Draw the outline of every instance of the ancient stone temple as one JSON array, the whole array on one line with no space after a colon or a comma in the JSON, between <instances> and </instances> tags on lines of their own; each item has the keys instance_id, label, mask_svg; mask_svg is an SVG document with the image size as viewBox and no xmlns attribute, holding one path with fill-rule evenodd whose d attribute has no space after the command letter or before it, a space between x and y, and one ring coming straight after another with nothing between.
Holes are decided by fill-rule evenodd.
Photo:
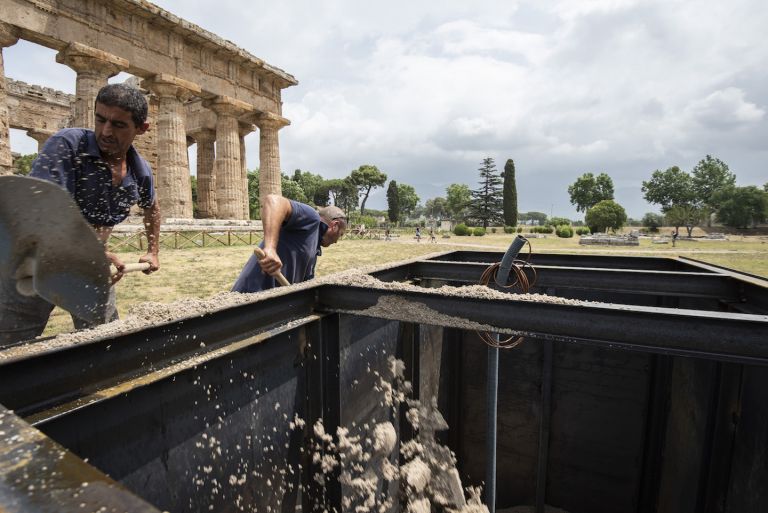
<instances>
[{"instance_id":1,"label":"ancient stone temple","mask_svg":"<svg viewBox=\"0 0 768 513\"><path fill-rule=\"evenodd\" d=\"M282 116L281 90L298 83L293 76L268 64L235 45L144 0L0 0L0 174L12 173L8 128L24 130L41 145L57 129L69 126L93 128L94 102L96 94L109 78L123 72L133 75L137 86L147 94L150 106L150 131L136 139L136 146L153 167L161 209L165 218L193 218L193 213L187 147L197 143L197 163L199 216L223 219L249 219L244 136L259 130L260 195L280 192L279 130L290 122ZM14 45L20 38L58 51L55 62L71 67L77 74L74 96L49 89L14 81L5 77L2 48Z\"/></svg>"}]
</instances>

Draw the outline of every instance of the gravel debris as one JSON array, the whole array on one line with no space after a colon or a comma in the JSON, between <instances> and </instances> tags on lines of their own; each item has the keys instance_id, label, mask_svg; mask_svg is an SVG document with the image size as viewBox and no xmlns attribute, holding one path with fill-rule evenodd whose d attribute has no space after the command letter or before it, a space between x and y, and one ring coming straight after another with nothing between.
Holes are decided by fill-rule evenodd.
<instances>
[{"instance_id":1,"label":"gravel debris","mask_svg":"<svg viewBox=\"0 0 768 513\"><path fill-rule=\"evenodd\" d=\"M437 288L425 288L409 283L381 281L368 274L385 266L372 266L341 272L285 287L249 294L230 292L219 293L207 299L187 298L168 303L147 302L134 305L123 319L89 329L61 334L52 338L39 338L26 343L0 350L0 362L50 351L70 346L95 342L139 331L146 328L193 318L239 305L258 302L297 291L326 284L359 287L396 292L402 291L453 297L516 301L544 302L553 304L582 305L588 302L538 294L505 293L479 284L458 287L444 286ZM378 317L396 320L406 318L415 322L502 333L519 334L511 330L501 329L469 320L445 315L435 311L422 304L392 295L381 297L378 304L365 310L339 311L345 313Z\"/></svg>"}]
</instances>

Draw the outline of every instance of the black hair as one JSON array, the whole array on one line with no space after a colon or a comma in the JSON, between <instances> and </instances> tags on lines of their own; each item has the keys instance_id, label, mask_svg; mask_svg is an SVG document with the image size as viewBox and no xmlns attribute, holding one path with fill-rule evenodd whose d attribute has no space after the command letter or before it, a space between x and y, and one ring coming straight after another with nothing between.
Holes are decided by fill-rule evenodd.
<instances>
[{"instance_id":1,"label":"black hair","mask_svg":"<svg viewBox=\"0 0 768 513\"><path fill-rule=\"evenodd\" d=\"M95 102L109 106L118 107L131 113L132 119L136 127L140 127L146 122L148 114L148 106L145 98L141 91L134 87L121 83L109 84L101 88L98 93Z\"/></svg>"}]
</instances>

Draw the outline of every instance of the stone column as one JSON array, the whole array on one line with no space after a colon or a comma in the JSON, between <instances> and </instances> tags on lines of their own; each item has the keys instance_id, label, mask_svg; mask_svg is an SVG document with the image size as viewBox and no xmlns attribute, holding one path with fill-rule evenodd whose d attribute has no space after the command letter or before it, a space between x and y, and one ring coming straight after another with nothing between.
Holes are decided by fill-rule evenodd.
<instances>
[{"instance_id":1,"label":"stone column","mask_svg":"<svg viewBox=\"0 0 768 513\"><path fill-rule=\"evenodd\" d=\"M95 101L99 89L108 83L109 78L128 68L129 64L127 60L88 46L76 42L70 43L68 47L58 53L56 57L57 62L68 66L77 72L76 87L76 97L74 107L74 126L93 129L95 125L94 121Z\"/></svg>"},{"instance_id":2,"label":"stone column","mask_svg":"<svg viewBox=\"0 0 768 513\"><path fill-rule=\"evenodd\" d=\"M246 162L246 155L245 136L254 131L255 127L249 123L240 123L239 127L240 143L241 165L243 186L246 192L243 205L244 219L250 219L249 193L248 184L248 172Z\"/></svg>"},{"instance_id":3,"label":"stone column","mask_svg":"<svg viewBox=\"0 0 768 513\"><path fill-rule=\"evenodd\" d=\"M10 144L9 127L9 113L7 103L7 99L6 84L4 72L3 48L14 45L18 41L17 32L13 26L0 22L0 175L12 174L12 160Z\"/></svg>"},{"instance_id":4,"label":"stone column","mask_svg":"<svg viewBox=\"0 0 768 513\"><path fill-rule=\"evenodd\" d=\"M168 74L158 74L142 82L142 86L157 96L159 100L157 119L157 145L158 151L156 175L157 179L157 193L164 218L193 218L193 205L191 191L190 174L186 138L184 101L196 94L200 94L200 86Z\"/></svg>"},{"instance_id":5,"label":"stone column","mask_svg":"<svg viewBox=\"0 0 768 513\"><path fill-rule=\"evenodd\" d=\"M38 144L38 154L41 153L44 144L52 134L56 133L52 131L42 130L33 130L35 129L26 131L28 136L36 140Z\"/></svg>"},{"instance_id":6,"label":"stone column","mask_svg":"<svg viewBox=\"0 0 768 513\"><path fill-rule=\"evenodd\" d=\"M259 150L260 160L260 164L259 168L260 174L260 202L264 199L266 195L272 193L281 195L280 157L279 153L278 130L291 123L288 120L277 115L265 112L258 116L255 120L260 132L260 146Z\"/></svg>"},{"instance_id":7,"label":"stone column","mask_svg":"<svg viewBox=\"0 0 768 513\"><path fill-rule=\"evenodd\" d=\"M215 191L216 183L214 171L215 153L214 145L215 141L215 131L208 129L202 129L191 134L197 144L197 171L198 213L200 218L215 218L217 213L216 190Z\"/></svg>"},{"instance_id":8,"label":"stone column","mask_svg":"<svg viewBox=\"0 0 768 513\"><path fill-rule=\"evenodd\" d=\"M223 219L244 219L243 205L247 200L247 189L243 187L239 128L238 117L254 108L248 104L230 97L220 96L207 101L203 105L213 110L217 114L216 129L216 152L214 168L216 187L217 217Z\"/></svg>"}]
</instances>

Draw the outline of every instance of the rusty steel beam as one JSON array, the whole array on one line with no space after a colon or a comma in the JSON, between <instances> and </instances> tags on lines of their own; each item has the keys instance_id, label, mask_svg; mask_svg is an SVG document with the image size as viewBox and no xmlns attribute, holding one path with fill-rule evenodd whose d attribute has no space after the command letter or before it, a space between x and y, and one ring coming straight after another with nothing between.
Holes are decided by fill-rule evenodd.
<instances>
[{"instance_id":1,"label":"rusty steel beam","mask_svg":"<svg viewBox=\"0 0 768 513\"><path fill-rule=\"evenodd\" d=\"M646 295L665 295L716 298L725 300L738 301L742 299L740 284L730 276L705 272L690 272L634 270L625 269L591 268L536 265L535 270L535 286L542 289L555 288L594 290L613 292L627 292ZM371 274L383 281L398 281L422 279L441 280L448 282L474 284L479 283L482 274L490 264L480 263L424 260L389 269L375 272ZM533 281L534 272L528 268L525 273Z\"/></svg>"},{"instance_id":2,"label":"rusty steel beam","mask_svg":"<svg viewBox=\"0 0 768 513\"><path fill-rule=\"evenodd\" d=\"M667 257L598 255L583 254L547 253L532 253L528 255L524 250L519 256L518 260L529 261L533 265L567 266L574 267L625 269L686 272L699 270L694 267L678 259ZM491 263L500 262L503 256L504 251L452 251L435 256L429 259L437 261L468 262Z\"/></svg>"},{"instance_id":3,"label":"rusty steel beam","mask_svg":"<svg viewBox=\"0 0 768 513\"><path fill-rule=\"evenodd\" d=\"M32 427L8 410L0 406L0 476L0 511L11 513L31 512L50 513L85 511L118 511L128 513L159 513L160 511L40 432Z\"/></svg>"},{"instance_id":4,"label":"rusty steel beam","mask_svg":"<svg viewBox=\"0 0 768 513\"><path fill-rule=\"evenodd\" d=\"M51 409L57 405L83 400L97 390L128 381L137 376L156 371L186 358L195 357L236 341L246 339L268 331L273 327L311 314L314 303L314 291L302 290L197 316L167 322L131 332L47 349L49 342L45 340L23 346L23 352L19 346L0 350L0 404L15 410L24 416Z\"/></svg>"},{"instance_id":5,"label":"rusty steel beam","mask_svg":"<svg viewBox=\"0 0 768 513\"><path fill-rule=\"evenodd\" d=\"M397 320L408 322L423 322L425 311L433 324L460 328L461 323L470 321L548 339L591 344L611 348L621 348L655 353L684 355L726 361L734 361L764 365L768 364L768 316L692 310L595 303L565 303L460 297L407 290L398 291L378 290L351 286L329 285L319 289L318 308L330 311L341 311L363 315L382 316L381 310L374 308L385 296L395 297L406 305L391 316Z\"/></svg>"}]
</instances>

